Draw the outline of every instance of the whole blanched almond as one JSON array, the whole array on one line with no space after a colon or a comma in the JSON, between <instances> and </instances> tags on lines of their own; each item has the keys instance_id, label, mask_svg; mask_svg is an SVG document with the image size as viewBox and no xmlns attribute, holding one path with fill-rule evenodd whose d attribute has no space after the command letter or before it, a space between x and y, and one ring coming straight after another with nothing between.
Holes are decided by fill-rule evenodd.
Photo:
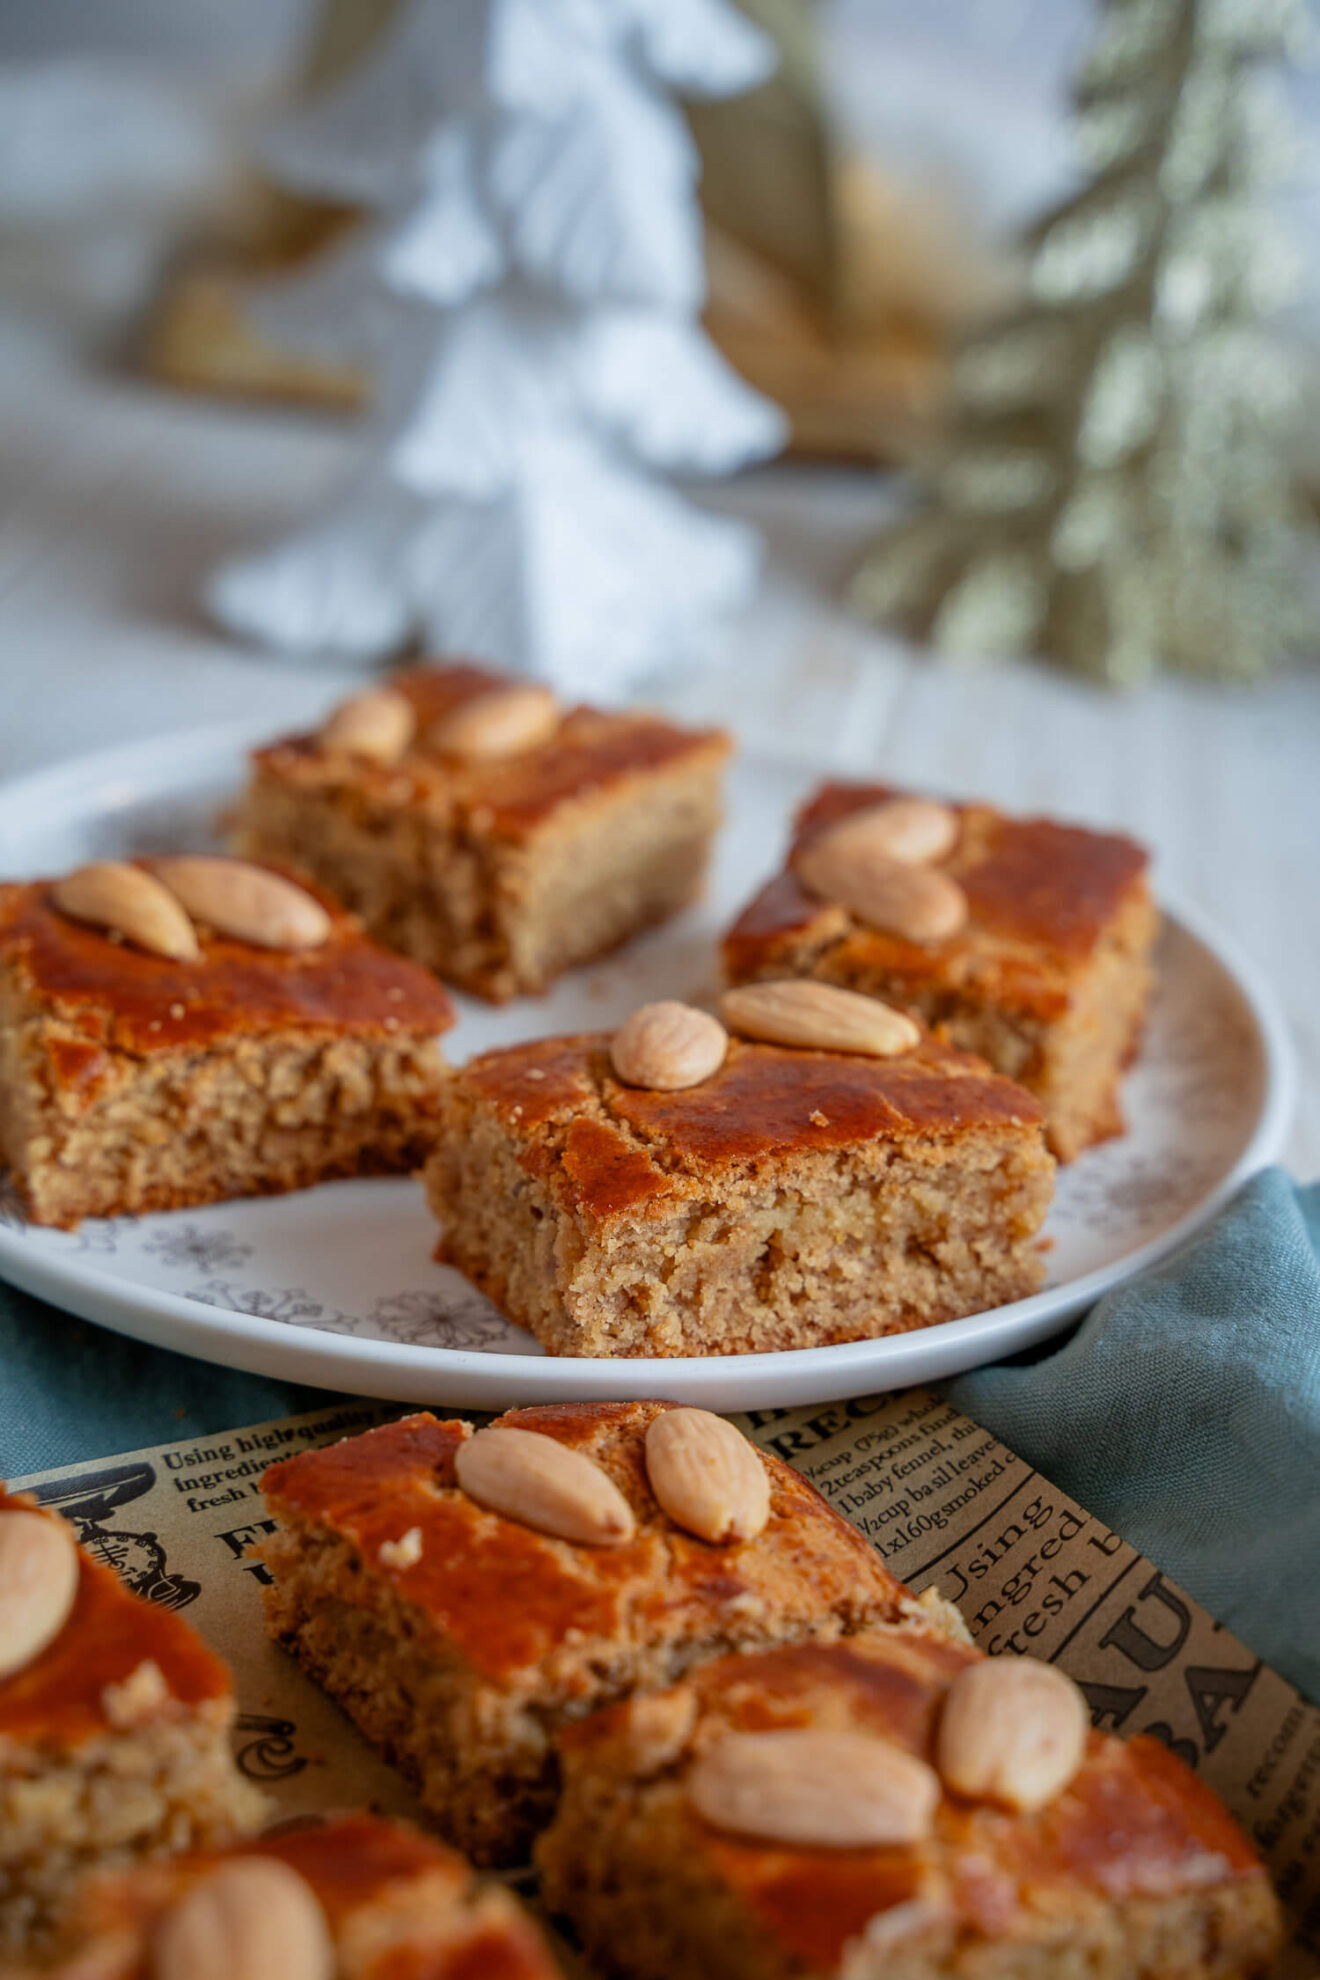
<instances>
[{"instance_id":1,"label":"whole blanched almond","mask_svg":"<svg viewBox=\"0 0 1320 1980\"><path fill-rule=\"evenodd\" d=\"M847 1848L912 1843L929 1836L940 1797L940 1782L931 1767L901 1747L865 1734L793 1728L780 1731L726 1733L696 1761L688 1778L688 1796L696 1811L714 1827L741 1835L807 1847Z\"/></svg>"},{"instance_id":2,"label":"whole blanched almond","mask_svg":"<svg viewBox=\"0 0 1320 1980\"><path fill-rule=\"evenodd\" d=\"M268 949L300 951L321 946L330 934L332 923L325 909L307 892L279 875L239 860L204 856L184 856L158 860L153 864L156 874L195 919L220 933Z\"/></svg>"},{"instance_id":3,"label":"whole blanched almond","mask_svg":"<svg viewBox=\"0 0 1320 1980\"><path fill-rule=\"evenodd\" d=\"M644 1445L649 1482L663 1510L681 1527L701 1538L719 1545L753 1538L763 1530L770 1516L770 1490L767 1469L755 1447L727 1421L703 1409L684 1407L662 1412L649 1424Z\"/></svg>"},{"instance_id":4,"label":"whole blanched almond","mask_svg":"<svg viewBox=\"0 0 1320 1980\"><path fill-rule=\"evenodd\" d=\"M252 1855L224 1861L195 1883L162 1914L155 1931L148 1964L152 1980L333 1980L337 1963L325 1915L313 1891L299 1874L278 1858Z\"/></svg>"},{"instance_id":5,"label":"whole blanched almond","mask_svg":"<svg viewBox=\"0 0 1320 1980\"><path fill-rule=\"evenodd\" d=\"M427 747L438 753L472 759L490 759L519 754L538 747L553 735L561 720L557 700L549 688L532 682L495 688L466 699L431 725L426 736Z\"/></svg>"},{"instance_id":6,"label":"whole blanched almond","mask_svg":"<svg viewBox=\"0 0 1320 1980\"><path fill-rule=\"evenodd\" d=\"M405 754L416 732L416 715L411 701L395 689L381 687L364 691L338 706L319 732L318 741L324 750L355 755L385 764L395 763Z\"/></svg>"},{"instance_id":7,"label":"whole blanched almond","mask_svg":"<svg viewBox=\"0 0 1320 1980\"><path fill-rule=\"evenodd\" d=\"M821 832L813 843L828 842L837 852L842 846L859 854L875 855L911 864L920 864L939 860L952 850L960 834L957 814L948 806L928 799L899 797L853 812Z\"/></svg>"},{"instance_id":8,"label":"whole blanched almond","mask_svg":"<svg viewBox=\"0 0 1320 1980\"><path fill-rule=\"evenodd\" d=\"M1086 1704L1075 1683L1055 1667L1026 1657L1003 1656L970 1666L958 1675L946 1698L937 1741L937 1764L946 1783L961 1794L1026 1811L1036 1810L1054 1799L1074 1776L1085 1755L1089 1723Z\"/></svg>"},{"instance_id":9,"label":"whole blanched almond","mask_svg":"<svg viewBox=\"0 0 1320 1980\"><path fill-rule=\"evenodd\" d=\"M73 1537L64 1521L16 1508L0 1512L0 1681L24 1667L43 1651L61 1632L73 1607L79 1579L78 1555Z\"/></svg>"},{"instance_id":10,"label":"whole blanched almond","mask_svg":"<svg viewBox=\"0 0 1320 1980\"><path fill-rule=\"evenodd\" d=\"M913 1050L922 1035L913 1020L878 1000L826 984L804 979L750 984L725 992L721 998L721 1012L730 1029L747 1037L778 1044L888 1058Z\"/></svg>"},{"instance_id":11,"label":"whole blanched almond","mask_svg":"<svg viewBox=\"0 0 1320 1980\"><path fill-rule=\"evenodd\" d=\"M615 1033L609 1050L615 1075L626 1085L661 1091L688 1089L711 1077L724 1062L729 1041L725 1029L714 1016L678 1001L664 1000L641 1006Z\"/></svg>"},{"instance_id":12,"label":"whole blanched almond","mask_svg":"<svg viewBox=\"0 0 1320 1980\"><path fill-rule=\"evenodd\" d=\"M152 875L125 862L94 862L55 883L51 893L57 907L69 917L118 935L141 949L177 962L197 961L201 953L192 923L177 899Z\"/></svg>"},{"instance_id":13,"label":"whole blanched almond","mask_svg":"<svg viewBox=\"0 0 1320 1980\"><path fill-rule=\"evenodd\" d=\"M839 904L868 925L923 946L950 938L964 926L969 915L966 897L958 883L938 868L905 862L827 834L803 847L794 858L794 871L807 890L822 901Z\"/></svg>"},{"instance_id":14,"label":"whole blanched almond","mask_svg":"<svg viewBox=\"0 0 1320 1980\"><path fill-rule=\"evenodd\" d=\"M635 1535L635 1518L629 1505L607 1474L589 1458L547 1436L511 1427L492 1426L478 1431L455 1453L457 1483L475 1502L546 1534L584 1545L609 1546L625 1543Z\"/></svg>"}]
</instances>

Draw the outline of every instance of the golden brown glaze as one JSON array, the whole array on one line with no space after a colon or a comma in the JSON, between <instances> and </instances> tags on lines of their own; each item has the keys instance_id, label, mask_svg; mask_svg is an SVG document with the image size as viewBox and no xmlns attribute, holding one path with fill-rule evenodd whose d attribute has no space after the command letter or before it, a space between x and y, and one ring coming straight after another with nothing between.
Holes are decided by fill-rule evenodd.
<instances>
[{"instance_id":1,"label":"golden brown glaze","mask_svg":"<svg viewBox=\"0 0 1320 1980\"><path fill-rule=\"evenodd\" d=\"M549 1180L575 1207L601 1219L679 1197L710 1172L805 1152L836 1150L872 1140L946 1139L1000 1125L1037 1129L1043 1115L1035 1098L973 1057L925 1038L913 1052L888 1060L732 1040L723 1066L701 1085L675 1093L625 1087L612 1076L608 1033L531 1042L485 1054L470 1062L460 1077L481 1102L494 1108L509 1131L526 1144L520 1159L529 1172Z\"/></svg>"},{"instance_id":2,"label":"golden brown glaze","mask_svg":"<svg viewBox=\"0 0 1320 1980\"><path fill-rule=\"evenodd\" d=\"M332 915L333 931L323 947L299 953L277 952L205 932L200 963L180 963L141 951L61 914L51 903L49 881L0 886L0 967L7 967L21 997L67 1022L75 1036L47 1040L47 1061L57 1090L91 1092L112 1051L140 1055L185 1050L289 1028L346 1035L439 1034L456 1021L448 995L428 971L374 945L324 893L317 896Z\"/></svg>"},{"instance_id":3,"label":"golden brown glaze","mask_svg":"<svg viewBox=\"0 0 1320 1980\"><path fill-rule=\"evenodd\" d=\"M425 1874L446 1874L457 1892L467 1880L467 1867L453 1852L414 1829L361 1813L264 1837L240 1850L223 1852L274 1856L298 1872L313 1887L333 1928L389 1886Z\"/></svg>"},{"instance_id":4,"label":"golden brown glaze","mask_svg":"<svg viewBox=\"0 0 1320 1980\"><path fill-rule=\"evenodd\" d=\"M754 1847L703 1829L694 1821L693 1847L708 1850L714 1866L785 1949L811 1963L813 1970L830 1971L848 1941L860 1935L873 1915L921 1896L926 1881L921 1853L901 1848L833 1852L778 1850Z\"/></svg>"},{"instance_id":5,"label":"golden brown glaze","mask_svg":"<svg viewBox=\"0 0 1320 1980\"><path fill-rule=\"evenodd\" d=\"M1163 1898L1263 1872L1244 1834L1205 1785L1160 1743L1143 1737L1127 1743L1093 1732L1081 1771L1055 1801L1036 1815L1018 1815L945 1792L929 1843L839 1851L764 1843L716 1831L687 1809L692 1842L786 1950L828 1972L871 1917L906 1899L945 1890L958 1926L990 1936L1010 1935L1031 1911L1065 1910L1080 1894L1092 1899ZM907 1631L879 1631L831 1645L815 1645L719 1660L686 1680L699 1705L694 1741L699 1746L729 1727L745 1730L814 1725L883 1737L934 1764L936 1729L944 1695L960 1668L980 1660L979 1652L948 1639ZM628 1705L610 1707L561 1736L570 1767L627 1769Z\"/></svg>"},{"instance_id":6,"label":"golden brown glaze","mask_svg":"<svg viewBox=\"0 0 1320 1980\"><path fill-rule=\"evenodd\" d=\"M520 1158L530 1174L547 1178L566 1201L601 1220L634 1212L649 1202L659 1208L679 1191L674 1181L646 1150L636 1147L609 1121L582 1119L569 1123L559 1150L546 1145L529 1147Z\"/></svg>"},{"instance_id":7,"label":"golden brown glaze","mask_svg":"<svg viewBox=\"0 0 1320 1980\"><path fill-rule=\"evenodd\" d=\"M314 735L290 737L254 753L258 771L308 787L351 786L371 802L393 809L423 808L429 815L450 815L459 834L520 841L568 804L588 801L627 780L702 754L727 755L732 745L720 731L692 731L642 711L607 713L580 706L567 711L557 733L545 744L510 759L469 764L427 753L422 746L428 727L462 703L510 681L511 677L465 664L416 668L392 677L391 684L411 701L418 715L418 742L400 762L386 766L322 752Z\"/></svg>"},{"instance_id":8,"label":"golden brown glaze","mask_svg":"<svg viewBox=\"0 0 1320 1980\"><path fill-rule=\"evenodd\" d=\"M954 805L960 821L960 838L942 865L956 877L967 895L974 923L1016 941L1039 942L1071 958L1088 955L1130 887L1145 874L1149 858L1143 847L1125 836L1098 832L1042 818L1014 819L985 804ZM794 851L849 814L906 794L891 786L830 783L817 792L798 815Z\"/></svg>"},{"instance_id":9,"label":"golden brown glaze","mask_svg":"<svg viewBox=\"0 0 1320 1980\"><path fill-rule=\"evenodd\" d=\"M277 1463L263 1473L262 1489L268 1496L274 1493L286 1506L309 1515L322 1506L335 1522L359 1517L376 1503L382 1480L421 1480L441 1491L455 1486L455 1453L472 1431L462 1419L438 1419L429 1412L417 1412L398 1421Z\"/></svg>"},{"instance_id":10,"label":"golden brown glaze","mask_svg":"<svg viewBox=\"0 0 1320 1980\"><path fill-rule=\"evenodd\" d=\"M823 948L841 945L837 959L852 980L880 974L892 980L895 994L943 985L959 995L971 989L1047 1019L1063 1014L1075 973L1087 963L1124 903L1145 890L1148 855L1125 836L1096 832L1042 818L1012 819L985 804L953 805L961 823L958 841L940 865L963 887L970 917L959 935L925 946L864 926L835 904L816 901L801 885L789 866L748 904L725 938L725 956L730 975L737 981L766 967L785 943ZM823 785L797 816L793 853L849 814L906 793L884 784Z\"/></svg>"},{"instance_id":11,"label":"golden brown glaze","mask_svg":"<svg viewBox=\"0 0 1320 1980\"><path fill-rule=\"evenodd\" d=\"M469 1427L422 1413L327 1449L300 1454L270 1468L262 1481L268 1504L280 1519L297 1518L344 1538L488 1681L499 1683L535 1667L572 1638L602 1640L620 1652L630 1643L686 1638L716 1631L724 1605L739 1594L788 1600L796 1613L808 1594L823 1610L849 1597L896 1606L901 1590L869 1546L799 1475L774 1458L764 1458L772 1480L770 1523L756 1540L716 1547L686 1535L663 1512L649 1489L644 1460L645 1427L665 1403L550 1406L508 1413L500 1422L550 1435L600 1462L626 1496L638 1519L637 1538L623 1547L584 1548L545 1535L479 1507L453 1484L453 1458ZM378 1561L381 1544L398 1539L414 1525L421 1529L422 1555L413 1567L391 1570Z\"/></svg>"},{"instance_id":12,"label":"golden brown glaze","mask_svg":"<svg viewBox=\"0 0 1320 1980\"><path fill-rule=\"evenodd\" d=\"M79 1549L79 1583L72 1613L59 1635L32 1663L0 1682L0 1750L8 1740L56 1752L110 1731L103 1695L107 1685L123 1683L145 1660L156 1663L174 1701L187 1708L231 1693L229 1673L181 1617L131 1593L114 1572ZM36 1506L28 1495L11 1495L0 1488L0 1511Z\"/></svg>"},{"instance_id":13,"label":"golden brown glaze","mask_svg":"<svg viewBox=\"0 0 1320 1980\"><path fill-rule=\"evenodd\" d=\"M851 924L847 912L839 906L821 902L809 895L791 870L786 870L771 880L748 902L724 940L731 974L736 978L759 961L763 945L788 934L817 940L834 939L847 932Z\"/></svg>"},{"instance_id":14,"label":"golden brown glaze","mask_svg":"<svg viewBox=\"0 0 1320 1980\"><path fill-rule=\"evenodd\" d=\"M162 1909L215 1866L238 1857L273 1857L287 1864L310 1886L324 1911L333 1938L340 1939L364 1908L397 1902L415 1931L413 1943L400 1943L355 1969L366 1980L552 1980L555 1970L529 1921L510 1908L474 1921L467 1915L473 1888L472 1870L458 1854L406 1825L357 1812L265 1836L225 1849L194 1853L108 1880L92 1890L83 1915L92 1935L131 1932L143 1941L142 1973L148 1971L151 1928ZM424 1890L426 1911L418 1904Z\"/></svg>"},{"instance_id":15,"label":"golden brown glaze","mask_svg":"<svg viewBox=\"0 0 1320 1980\"><path fill-rule=\"evenodd\" d=\"M181 1857L107 1880L92 1890L89 1907L95 1926L102 1930L147 1924L171 1899L214 1866L239 1856L271 1856L285 1862L311 1885L334 1932L356 1911L392 1888L425 1875L448 1886L456 1896L469 1880L469 1868L458 1855L410 1827L361 1812L319 1821L311 1821L222 1848L192 1851Z\"/></svg>"},{"instance_id":16,"label":"golden brown glaze","mask_svg":"<svg viewBox=\"0 0 1320 1980\"><path fill-rule=\"evenodd\" d=\"M412 1946L395 1948L374 1964L370 1980L548 1980L556 1972L533 1937L530 1926L522 1925L516 1930L495 1925L465 1939L461 1944L441 1948Z\"/></svg>"},{"instance_id":17,"label":"golden brown glaze","mask_svg":"<svg viewBox=\"0 0 1320 1980\"><path fill-rule=\"evenodd\" d=\"M515 677L472 663L457 661L446 665L423 665L397 672L390 677L389 685L408 699L416 713L418 734L423 736L430 727L465 703L497 687L520 684Z\"/></svg>"}]
</instances>

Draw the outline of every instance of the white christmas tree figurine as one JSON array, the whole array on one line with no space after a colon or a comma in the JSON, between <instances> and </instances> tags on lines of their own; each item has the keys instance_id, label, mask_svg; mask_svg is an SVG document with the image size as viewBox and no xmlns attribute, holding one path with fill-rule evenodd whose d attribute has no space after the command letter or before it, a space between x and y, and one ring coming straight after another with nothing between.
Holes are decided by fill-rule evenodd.
<instances>
[{"instance_id":1,"label":"white christmas tree figurine","mask_svg":"<svg viewBox=\"0 0 1320 1980\"><path fill-rule=\"evenodd\" d=\"M270 165L290 187L367 207L373 217L340 249L257 305L266 332L310 353L368 358L377 383L374 409L356 472L330 508L288 540L212 574L207 600L229 627L277 647L349 663L385 655L416 633L434 650L460 651L548 679L565 691L608 690L700 650L712 622L750 595L760 560L755 533L687 505L659 477L722 473L775 450L784 436L780 413L740 383L699 330L703 265L694 147L669 91L718 96L755 85L773 62L768 42L724 0L411 0L378 53L341 86L288 121L268 145Z\"/></svg>"}]
</instances>

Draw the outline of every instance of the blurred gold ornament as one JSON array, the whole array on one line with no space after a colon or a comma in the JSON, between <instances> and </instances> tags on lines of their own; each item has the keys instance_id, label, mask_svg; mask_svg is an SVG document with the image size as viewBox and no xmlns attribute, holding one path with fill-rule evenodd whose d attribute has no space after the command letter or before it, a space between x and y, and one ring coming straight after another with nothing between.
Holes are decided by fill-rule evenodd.
<instances>
[{"instance_id":1,"label":"blurred gold ornament","mask_svg":"<svg viewBox=\"0 0 1320 1980\"><path fill-rule=\"evenodd\" d=\"M1312 37L1306 0L1106 0L1096 41L1076 83L1077 127L1094 179L1033 229L1026 304L972 339L955 362L945 436L920 465L924 504L874 547L853 582L857 608L946 650L975 656L1036 651L1112 684L1134 684L1163 665L1226 679L1250 679L1315 631L1297 581L1302 522L1286 456L1286 429L1298 395L1286 356L1263 319L1288 296L1295 268L1260 194L1289 162L1267 63L1296 54Z\"/></svg>"},{"instance_id":2,"label":"blurred gold ornament","mask_svg":"<svg viewBox=\"0 0 1320 1980\"><path fill-rule=\"evenodd\" d=\"M702 158L701 195L708 222L708 332L737 370L788 412L796 452L865 461L907 459L938 416L946 387L950 346L967 325L1004 301L1011 282L1005 260L991 255L942 194L888 178L872 161L838 154L818 70L818 0L738 0L746 12L775 40L781 63L769 81L744 97L688 105ZM171 267L143 334L143 363L149 374L180 388L352 410L366 403L370 383L365 369L279 349L252 321L247 298L254 283L299 271L354 222L354 211L298 198L253 176L227 220L224 236L196 244ZM400 0L325 0L293 94L311 94L361 61L391 19Z\"/></svg>"},{"instance_id":3,"label":"blurred gold ornament","mask_svg":"<svg viewBox=\"0 0 1320 1980\"><path fill-rule=\"evenodd\" d=\"M324 407L330 410L356 410L366 403L370 383L360 366L325 362L280 349L253 325L246 304L252 283L293 272L331 246L358 217L354 209L294 195L255 175L248 175L225 218L209 238L188 249L171 266L142 332L141 362L147 374L177 388ZM400 0L324 0L293 87L294 95L313 95L353 68L369 51L394 18Z\"/></svg>"},{"instance_id":4,"label":"blurred gold ornament","mask_svg":"<svg viewBox=\"0 0 1320 1980\"><path fill-rule=\"evenodd\" d=\"M971 323L1003 303L1014 286L1009 263L991 254L942 193L890 177L871 159L840 152L820 81L816 0L739 0L779 48L780 67L763 87L736 101L689 107L702 158L702 197L708 220L709 332L741 374L785 408L796 452L870 461L908 457L935 421L946 389L950 343Z\"/></svg>"},{"instance_id":5,"label":"blurred gold ornament","mask_svg":"<svg viewBox=\"0 0 1320 1980\"><path fill-rule=\"evenodd\" d=\"M740 243L712 226L708 231L707 254L710 299L704 318L708 332L740 374L784 409L791 423L790 450L799 454L870 461L908 459L936 416L944 383L945 359L939 336L921 322L887 319L869 335L841 336L825 309Z\"/></svg>"},{"instance_id":6,"label":"blurred gold ornament","mask_svg":"<svg viewBox=\"0 0 1320 1980\"><path fill-rule=\"evenodd\" d=\"M741 237L712 222L708 229L709 331L739 372L783 407L790 417L795 452L874 461L909 458L931 432L947 393L950 348L964 327L1002 305L1015 286L1009 262L986 252L941 193L891 181L868 159L850 156L834 165L830 180L830 233L836 244L828 288L820 288L792 275Z\"/></svg>"},{"instance_id":7,"label":"blurred gold ornament","mask_svg":"<svg viewBox=\"0 0 1320 1980\"><path fill-rule=\"evenodd\" d=\"M173 263L142 333L141 363L149 376L179 389L307 405L334 411L356 411L366 403L370 386L364 369L354 364L337 364L281 349L254 326L247 306L252 282L293 273L303 262L310 262L355 216L341 209L317 208L254 182L241 220L232 221L227 240L205 242Z\"/></svg>"},{"instance_id":8,"label":"blurred gold ornament","mask_svg":"<svg viewBox=\"0 0 1320 1980\"><path fill-rule=\"evenodd\" d=\"M833 203L834 158L825 111L818 50L817 0L737 0L742 9L774 42L778 58L776 70L764 83L736 99L688 103L688 116L701 152L701 198L708 220L803 294L829 295L836 287L839 250Z\"/></svg>"}]
</instances>

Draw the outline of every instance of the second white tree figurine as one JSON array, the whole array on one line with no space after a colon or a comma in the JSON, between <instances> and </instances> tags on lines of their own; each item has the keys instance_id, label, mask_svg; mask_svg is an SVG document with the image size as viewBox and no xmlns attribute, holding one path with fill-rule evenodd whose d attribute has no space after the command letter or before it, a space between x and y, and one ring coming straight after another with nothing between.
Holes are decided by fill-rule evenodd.
<instances>
[{"instance_id":1,"label":"second white tree figurine","mask_svg":"<svg viewBox=\"0 0 1320 1980\"><path fill-rule=\"evenodd\" d=\"M256 309L266 331L302 350L370 360L376 397L357 471L329 509L288 539L212 574L207 602L227 626L279 648L350 663L387 655L416 633L434 650L460 651L547 679L565 691L609 691L700 650L713 621L744 601L756 583L760 542L745 525L691 507L660 476L724 473L781 445L783 418L727 368L698 326L704 279L695 149L669 91L720 96L758 83L773 63L769 43L724 0L411 0L377 54L333 93L290 119L268 145L270 165L289 186L368 207L374 218L306 275L267 294Z\"/></svg>"}]
</instances>

